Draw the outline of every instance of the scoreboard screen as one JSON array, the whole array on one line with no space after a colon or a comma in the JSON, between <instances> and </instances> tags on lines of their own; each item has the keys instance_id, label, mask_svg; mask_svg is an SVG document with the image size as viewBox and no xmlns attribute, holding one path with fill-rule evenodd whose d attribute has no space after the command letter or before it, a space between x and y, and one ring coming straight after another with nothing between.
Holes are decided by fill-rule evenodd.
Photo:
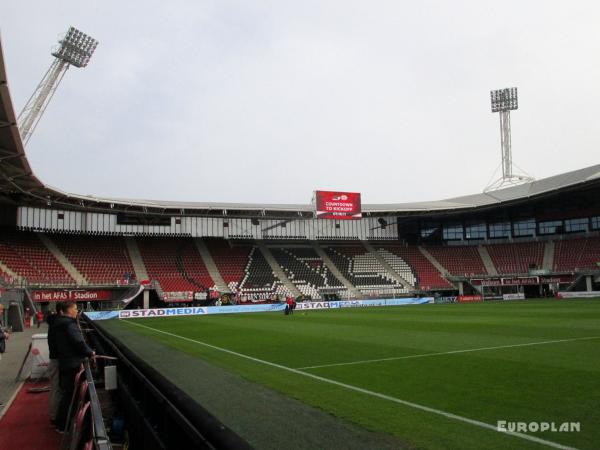
<instances>
[{"instance_id":1,"label":"scoreboard screen","mask_svg":"<svg viewBox=\"0 0 600 450\"><path fill-rule=\"evenodd\" d=\"M322 219L329 219L348 220L359 219L362 217L361 208L361 193L322 191L315 191L315 198L317 218Z\"/></svg>"}]
</instances>

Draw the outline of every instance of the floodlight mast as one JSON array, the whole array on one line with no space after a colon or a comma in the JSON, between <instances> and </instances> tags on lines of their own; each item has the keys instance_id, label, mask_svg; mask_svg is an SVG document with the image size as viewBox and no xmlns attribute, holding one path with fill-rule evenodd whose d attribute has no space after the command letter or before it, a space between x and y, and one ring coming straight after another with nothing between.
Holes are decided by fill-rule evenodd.
<instances>
[{"instance_id":1,"label":"floodlight mast","mask_svg":"<svg viewBox=\"0 0 600 450\"><path fill-rule=\"evenodd\" d=\"M493 113L499 112L500 126L502 162L502 177L488 185L484 190L484 192L495 190L514 185L520 184L534 180L531 176L524 174L515 174L513 168L511 141L511 134L510 111L518 109L518 104L517 87L490 91L491 103L491 109Z\"/></svg>"},{"instance_id":2,"label":"floodlight mast","mask_svg":"<svg viewBox=\"0 0 600 450\"><path fill-rule=\"evenodd\" d=\"M71 26L64 37L59 40L59 44L52 53L55 59L19 115L18 122L22 140L24 144L28 142L39 121L43 115L49 103L56 91L66 72L71 65L80 68L87 66L98 44L96 40L75 28Z\"/></svg>"}]
</instances>

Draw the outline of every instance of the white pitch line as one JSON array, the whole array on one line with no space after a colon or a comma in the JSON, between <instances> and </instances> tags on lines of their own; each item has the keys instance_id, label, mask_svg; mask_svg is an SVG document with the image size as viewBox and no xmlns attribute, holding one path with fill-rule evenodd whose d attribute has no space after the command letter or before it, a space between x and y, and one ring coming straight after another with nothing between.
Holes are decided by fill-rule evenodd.
<instances>
[{"instance_id":1,"label":"white pitch line","mask_svg":"<svg viewBox=\"0 0 600 450\"><path fill-rule=\"evenodd\" d=\"M296 368L296 370L304 370L322 368L341 366L365 364L377 362L381 362L398 360L418 358L442 355L473 352L491 350L540 345L564 342L568 342L584 340L599 339L600 335L595 337L588 337L556 340L535 342L491 347L484 347L443 352L430 353L393 357L338 363L308 366Z\"/></svg>"},{"instance_id":2,"label":"white pitch line","mask_svg":"<svg viewBox=\"0 0 600 450\"><path fill-rule=\"evenodd\" d=\"M265 365L276 368L319 381L371 396L441 416L451 419L512 436L558 449L565 450L577 450L576 448L564 445L523 433L508 431L499 432L497 426L433 408L376 392L309 373L257 358L183 336L157 329L130 321L123 322L140 327L145 328L154 332L163 334L191 342L216 350Z\"/></svg>"}]
</instances>

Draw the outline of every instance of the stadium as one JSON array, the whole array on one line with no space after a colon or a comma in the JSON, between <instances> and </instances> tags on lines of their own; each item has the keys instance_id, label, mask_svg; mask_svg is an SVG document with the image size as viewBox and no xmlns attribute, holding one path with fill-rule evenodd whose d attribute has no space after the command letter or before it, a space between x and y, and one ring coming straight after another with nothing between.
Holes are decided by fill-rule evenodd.
<instances>
[{"instance_id":1,"label":"stadium","mask_svg":"<svg viewBox=\"0 0 600 450\"><path fill-rule=\"evenodd\" d=\"M599 448L600 343L600 165L439 201L362 205L358 193L316 191L313 204L266 204L159 201L97 197L65 192L44 184L31 170L24 145L27 135L14 110L3 56L0 49L0 286L3 326L10 327L15 341L31 327L31 315L50 312L58 301L75 301L83 312L79 322L88 344L102 357L81 367L71 405L68 431L60 435L46 422L47 393L38 391L48 362L42 335L12 361L19 378L0 418L0 448L171 449L194 448L374 448L482 449Z\"/></svg>"}]
</instances>

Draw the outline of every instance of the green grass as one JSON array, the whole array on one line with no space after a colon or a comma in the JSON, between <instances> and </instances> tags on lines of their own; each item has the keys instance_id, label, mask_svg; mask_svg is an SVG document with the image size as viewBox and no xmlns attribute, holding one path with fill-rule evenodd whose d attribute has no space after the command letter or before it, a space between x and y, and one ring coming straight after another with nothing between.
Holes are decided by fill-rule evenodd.
<instances>
[{"instance_id":1,"label":"green grass","mask_svg":"<svg viewBox=\"0 0 600 450\"><path fill-rule=\"evenodd\" d=\"M453 448L468 449L545 448L543 445L438 415L254 361L153 330L161 330L291 368L480 348L513 345L543 341L600 336L600 300L529 301L310 311L305 316L299 311L289 318L280 313L261 313L130 320L151 329L139 327L125 321L113 321L105 325L114 333L124 328L228 370L371 430L390 434L414 448L440 449ZM302 371L342 383L494 425L500 420L512 421L581 422L581 433L538 432L528 434L550 441L582 449L600 448L600 338L546 344L309 369Z\"/></svg>"}]
</instances>

